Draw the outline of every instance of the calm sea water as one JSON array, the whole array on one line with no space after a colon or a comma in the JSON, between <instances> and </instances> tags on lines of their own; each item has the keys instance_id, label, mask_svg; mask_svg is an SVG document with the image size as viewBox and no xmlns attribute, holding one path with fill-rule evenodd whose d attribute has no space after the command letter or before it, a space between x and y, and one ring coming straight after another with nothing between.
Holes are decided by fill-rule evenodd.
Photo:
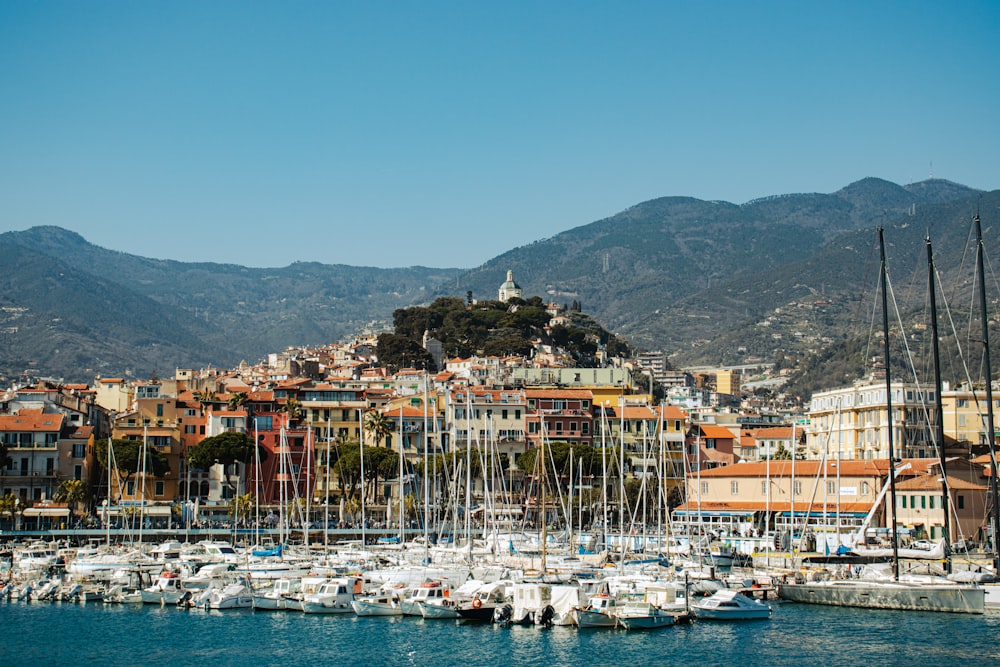
<instances>
[{"instance_id":1,"label":"calm sea water","mask_svg":"<svg viewBox=\"0 0 1000 667\"><path fill-rule=\"evenodd\" d=\"M0 665L18 665L215 665L389 665L396 667L411 665L665 665L669 664L801 666L812 665L888 666L937 665L996 665L1000 659L1000 615L974 616L846 609L773 602L774 614L768 621L725 623L704 621L652 631L552 629L457 624L453 621L427 621L417 618L358 618L351 615L320 616L281 612L179 610L173 607L61 603L5 603L0 603Z\"/></svg>"}]
</instances>

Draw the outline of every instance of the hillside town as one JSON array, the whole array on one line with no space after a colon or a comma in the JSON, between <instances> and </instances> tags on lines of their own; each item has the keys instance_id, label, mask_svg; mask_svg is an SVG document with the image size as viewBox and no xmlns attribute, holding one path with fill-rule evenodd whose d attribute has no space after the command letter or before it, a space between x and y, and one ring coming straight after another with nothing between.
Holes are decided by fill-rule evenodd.
<instances>
[{"instance_id":1,"label":"hillside town","mask_svg":"<svg viewBox=\"0 0 1000 667\"><path fill-rule=\"evenodd\" d=\"M888 518L881 501L889 476L884 378L878 375L815 394L808 405L796 405L777 391L748 391L750 380L766 375L767 368L672 370L664 353L651 353L601 368L568 368L558 350L547 348L529 358L477 356L445 359L425 340L439 367L432 370L401 369L392 373L378 363L375 335L317 348L291 348L238 368L177 369L172 378L135 379L98 377L90 385L39 381L9 388L0 397L0 440L8 460L0 473L1 523L7 529L121 525L140 506L148 527L173 528L259 520L284 515L293 499L306 505L300 525L334 517L337 526L357 525L360 501L372 526L416 525L425 520L417 506L426 502L426 520L440 520L449 473L426 474L432 456L455 463L471 452L497 457L507 515L532 525L537 516L539 471L518 468L520 457L548 442L605 454L602 468L569 465L554 474L589 505L576 519L592 528L608 521L622 523L618 511L635 513L641 486L651 505L662 503L673 531L775 540L810 537L812 549L834 550L858 533L874 544L885 540ZM904 383L894 384L892 430L904 465L897 475L897 526L910 541L990 542L989 455L983 431L983 397L971 388L943 388L941 398L945 448L941 454L933 439L933 392ZM189 462L189 453L205 440L229 433L246 434L260 446L256 459L198 466ZM360 443L397 454L398 470L370 468L361 487L376 490L362 501L343 467L341 452ZM140 443L162 459L159 473L120 461L118 475L106 450L111 443ZM483 507L497 482L478 465L468 486L473 507ZM521 296L510 271L498 292L500 302ZM566 523L549 498L545 522ZM255 519L239 502L252 502L259 507ZM657 514L644 507L640 522L650 523ZM945 505L954 509L955 520L946 521ZM622 495L631 509L614 506ZM552 325L563 316L554 305Z\"/></svg>"}]
</instances>

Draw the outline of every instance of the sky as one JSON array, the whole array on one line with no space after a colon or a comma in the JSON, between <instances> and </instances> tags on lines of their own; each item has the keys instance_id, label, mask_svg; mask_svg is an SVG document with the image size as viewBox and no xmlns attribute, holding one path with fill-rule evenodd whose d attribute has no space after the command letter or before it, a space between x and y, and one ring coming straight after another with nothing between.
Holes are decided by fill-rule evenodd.
<instances>
[{"instance_id":1,"label":"sky","mask_svg":"<svg viewBox=\"0 0 1000 667\"><path fill-rule=\"evenodd\" d=\"M904 185L934 176L984 190L1000 188L1000 4L994 0L644 2L576 0L480 2L200 1L64 1L0 0L0 233L49 224L76 231L93 244L147 257L277 268L300 260L360 266L472 268L511 249L593 222L659 196L684 196L741 203L767 195L834 191L869 175Z\"/></svg>"}]
</instances>

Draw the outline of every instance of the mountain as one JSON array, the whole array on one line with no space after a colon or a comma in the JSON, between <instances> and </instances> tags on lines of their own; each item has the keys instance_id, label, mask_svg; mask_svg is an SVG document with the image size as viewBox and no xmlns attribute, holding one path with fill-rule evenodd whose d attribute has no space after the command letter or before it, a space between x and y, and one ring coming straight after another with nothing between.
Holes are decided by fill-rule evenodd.
<instances>
[{"instance_id":1,"label":"mountain","mask_svg":"<svg viewBox=\"0 0 1000 667\"><path fill-rule=\"evenodd\" d=\"M258 269L226 264L190 263L143 258L94 246L77 234L57 227L39 227L0 235L0 259L8 270L0 280L0 336L6 352L0 356L0 373L12 378L29 369L31 374L92 381L94 373L117 375L132 371L139 377L172 375L176 367L233 366L245 359L253 361L294 344L320 344L348 337L368 327L383 328L395 308L422 301L462 271L419 267L392 269L299 263L279 269Z\"/></svg>"},{"instance_id":2,"label":"mountain","mask_svg":"<svg viewBox=\"0 0 1000 667\"><path fill-rule=\"evenodd\" d=\"M670 352L675 365L734 363L778 359L790 364L855 338L874 269L870 253L876 225L886 226L890 260L915 268L928 232L934 239L940 267L961 267L972 212L980 209L987 224L1000 218L1000 192L984 193L940 178L904 186L868 177L831 194L792 194L761 198L741 205L673 196L646 201L612 216L506 252L472 270L423 268L387 269L299 263L278 270L148 259L100 248L63 229L43 227L0 235L0 258L16 263L18 278L0 281L0 333L7 353L0 357L0 372L15 376L33 360L39 374L90 380L94 372L172 373L174 366L233 365L291 345L331 342L390 319L396 308L429 303L439 295L495 299L497 288L509 268L527 296L536 295L557 303L579 302L583 310L639 348ZM917 309L919 288L900 305ZM1000 249L1000 241L988 238L988 250Z\"/></svg>"}]
</instances>

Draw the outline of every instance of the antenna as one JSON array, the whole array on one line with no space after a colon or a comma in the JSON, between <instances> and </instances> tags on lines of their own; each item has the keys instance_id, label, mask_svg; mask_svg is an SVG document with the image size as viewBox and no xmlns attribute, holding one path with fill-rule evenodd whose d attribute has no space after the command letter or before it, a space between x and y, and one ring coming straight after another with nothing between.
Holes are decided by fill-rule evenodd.
<instances>
[{"instance_id":1,"label":"antenna","mask_svg":"<svg viewBox=\"0 0 1000 667\"><path fill-rule=\"evenodd\" d=\"M932 179L934 178L933 173L933 162L931 159L930 164L930 179Z\"/></svg>"}]
</instances>

